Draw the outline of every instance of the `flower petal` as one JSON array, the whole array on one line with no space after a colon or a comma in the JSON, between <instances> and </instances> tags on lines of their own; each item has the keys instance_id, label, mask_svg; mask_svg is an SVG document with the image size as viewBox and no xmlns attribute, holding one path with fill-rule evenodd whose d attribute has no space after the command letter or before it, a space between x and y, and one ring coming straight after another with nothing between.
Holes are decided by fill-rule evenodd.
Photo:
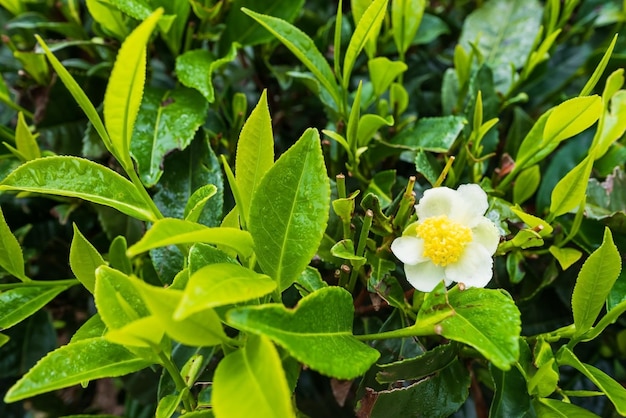
<instances>
[{"instance_id":1,"label":"flower petal","mask_svg":"<svg viewBox=\"0 0 626 418\"><path fill-rule=\"evenodd\" d=\"M425 261L414 265L405 265L405 271L406 277L410 284L416 289L423 292L430 292L445 278L444 268L436 265L429 261Z\"/></svg>"},{"instance_id":2,"label":"flower petal","mask_svg":"<svg viewBox=\"0 0 626 418\"><path fill-rule=\"evenodd\" d=\"M445 272L446 278L450 279L458 283L462 283L469 287L485 287L491 279L493 275L492 266L493 268L493 261L490 253L486 250L484 246L474 242L467 245L460 259L456 262L445 267Z\"/></svg>"},{"instance_id":3,"label":"flower petal","mask_svg":"<svg viewBox=\"0 0 626 418\"><path fill-rule=\"evenodd\" d=\"M478 184L463 184L458 187L457 192L457 198L460 204L454 205L450 214L450 218L462 224L471 228L478 224L481 219L488 208L487 194L485 192Z\"/></svg>"},{"instance_id":4,"label":"flower petal","mask_svg":"<svg viewBox=\"0 0 626 418\"><path fill-rule=\"evenodd\" d=\"M391 249L395 256L401 261L406 264L413 265L421 262L426 259L423 255L424 249L424 243L421 238L410 236L402 236L394 240L391 245Z\"/></svg>"},{"instance_id":5,"label":"flower petal","mask_svg":"<svg viewBox=\"0 0 626 418\"><path fill-rule=\"evenodd\" d=\"M420 221L429 217L444 215L449 216L455 206L457 206L459 202L456 191L446 187L437 187L425 191L423 196L415 207L418 218Z\"/></svg>"},{"instance_id":6,"label":"flower petal","mask_svg":"<svg viewBox=\"0 0 626 418\"><path fill-rule=\"evenodd\" d=\"M500 234L495 224L486 217L482 217L478 224L474 227L472 229L473 242L482 245L490 254L494 254L498 246L500 239Z\"/></svg>"}]
</instances>

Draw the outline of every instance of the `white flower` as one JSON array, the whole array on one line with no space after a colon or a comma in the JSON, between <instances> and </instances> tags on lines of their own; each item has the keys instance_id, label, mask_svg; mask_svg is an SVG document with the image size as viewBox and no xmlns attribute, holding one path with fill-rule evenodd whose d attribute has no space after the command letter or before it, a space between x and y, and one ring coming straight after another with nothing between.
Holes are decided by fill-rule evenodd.
<instances>
[{"instance_id":1,"label":"white flower","mask_svg":"<svg viewBox=\"0 0 626 418\"><path fill-rule=\"evenodd\" d=\"M398 259L403 262L407 279L415 289L425 292L432 291L441 280L445 281L446 286L453 282L462 283L467 287L484 287L491 280L493 263L492 257L498 245L500 237L496 225L484 216L488 206L486 193L477 184L465 184L455 190L445 187L440 187L427 190L415 208L419 220L408 226L402 236L393 241L391 249Z\"/></svg>"}]
</instances>

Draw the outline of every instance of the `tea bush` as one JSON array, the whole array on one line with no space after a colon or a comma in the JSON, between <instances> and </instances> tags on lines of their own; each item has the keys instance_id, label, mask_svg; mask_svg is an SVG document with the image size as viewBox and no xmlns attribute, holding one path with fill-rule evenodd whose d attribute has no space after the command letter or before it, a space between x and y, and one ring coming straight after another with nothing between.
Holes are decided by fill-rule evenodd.
<instances>
[{"instance_id":1,"label":"tea bush","mask_svg":"<svg viewBox=\"0 0 626 418\"><path fill-rule=\"evenodd\" d=\"M0 416L253 417L559 417L626 416L626 321L626 277L621 268L626 242L625 146L626 96L624 73L626 4L613 0L484 0L359 0L332 2L313 0L1 0L0 93L0 205L0 381L4 390Z\"/></svg>"}]
</instances>

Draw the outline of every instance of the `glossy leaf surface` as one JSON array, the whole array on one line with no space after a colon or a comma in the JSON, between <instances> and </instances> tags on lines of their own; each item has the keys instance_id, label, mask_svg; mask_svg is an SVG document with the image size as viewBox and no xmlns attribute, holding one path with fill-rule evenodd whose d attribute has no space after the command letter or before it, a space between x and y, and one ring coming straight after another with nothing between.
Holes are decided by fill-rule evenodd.
<instances>
[{"instance_id":1,"label":"glossy leaf surface","mask_svg":"<svg viewBox=\"0 0 626 418\"><path fill-rule=\"evenodd\" d=\"M123 213L141 220L154 221L155 217L150 208L131 182L110 169L88 160L76 157L62 156L53 156L30 161L22 165L6 177L0 184L0 190L22 191L78 198L107 206L113 207Z\"/></svg>"},{"instance_id":2,"label":"glossy leaf surface","mask_svg":"<svg viewBox=\"0 0 626 418\"><path fill-rule=\"evenodd\" d=\"M279 289L283 290L293 283L309 263L318 248L328 219L330 207L330 188L317 131L309 128L292 147L281 156L263 178L252 200L250 213L249 229L255 244L257 259L263 271L278 282Z\"/></svg>"},{"instance_id":3,"label":"glossy leaf surface","mask_svg":"<svg viewBox=\"0 0 626 418\"><path fill-rule=\"evenodd\" d=\"M11 231L5 219L1 207L0 209L0 267L17 278L23 281L29 280L25 274L23 253L20 245L18 241Z\"/></svg>"},{"instance_id":4,"label":"glossy leaf surface","mask_svg":"<svg viewBox=\"0 0 626 418\"><path fill-rule=\"evenodd\" d=\"M194 90L180 87L173 90L150 88L145 90L134 128L131 146L131 152L137 164L137 168L143 183L148 187L153 186L160 178L163 172L163 160L165 155L177 149L183 150L191 143L197 130L205 120L208 107L207 101Z\"/></svg>"},{"instance_id":5,"label":"glossy leaf surface","mask_svg":"<svg viewBox=\"0 0 626 418\"><path fill-rule=\"evenodd\" d=\"M40 287L30 286L28 287L15 288L0 293L0 329L6 329L20 322L40 309L53 299L60 293L68 288L68 286L45 286Z\"/></svg>"},{"instance_id":6,"label":"glossy leaf surface","mask_svg":"<svg viewBox=\"0 0 626 418\"><path fill-rule=\"evenodd\" d=\"M74 233L70 249L69 261L72 271L83 286L93 294L94 292L96 278L95 271L100 265L104 265L105 261L101 255L93 246L82 234L74 223L73 227Z\"/></svg>"},{"instance_id":7,"label":"glossy leaf surface","mask_svg":"<svg viewBox=\"0 0 626 418\"><path fill-rule=\"evenodd\" d=\"M323 374L342 379L351 379L363 374L380 355L377 351L355 339L352 334L352 321L354 310L350 294L340 287L325 287L303 298L294 309L287 309L281 304L267 304L255 307L238 308L230 311L226 317L230 325L245 331L266 336L285 348L294 357L309 367Z\"/></svg>"},{"instance_id":8,"label":"glossy leaf surface","mask_svg":"<svg viewBox=\"0 0 626 418\"><path fill-rule=\"evenodd\" d=\"M42 359L9 390L5 397L5 402L13 402L58 389L78 384L87 381L105 377L113 377L128 374L146 367L151 364L137 357L120 345L114 344L102 338L90 338L63 346L52 352Z\"/></svg>"}]
</instances>

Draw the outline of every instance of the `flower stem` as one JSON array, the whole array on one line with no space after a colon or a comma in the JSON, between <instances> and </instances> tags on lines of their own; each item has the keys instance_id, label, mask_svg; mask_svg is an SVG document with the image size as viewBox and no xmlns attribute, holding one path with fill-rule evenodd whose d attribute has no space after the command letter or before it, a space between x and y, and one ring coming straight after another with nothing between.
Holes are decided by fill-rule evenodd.
<instances>
[{"instance_id":1,"label":"flower stem","mask_svg":"<svg viewBox=\"0 0 626 418\"><path fill-rule=\"evenodd\" d=\"M4 290L23 287L44 287L67 286L73 286L81 283L76 279L68 279L66 280L57 280L43 281L33 280L26 282L21 282L4 284L0 284L0 290Z\"/></svg>"},{"instance_id":2,"label":"flower stem","mask_svg":"<svg viewBox=\"0 0 626 418\"><path fill-rule=\"evenodd\" d=\"M394 228L403 228L406 224L409 217L410 211L415 202L415 199L413 190L416 180L415 176L411 176L408 181L406 189L399 206L396 216L393 221Z\"/></svg>"},{"instance_id":3,"label":"flower stem","mask_svg":"<svg viewBox=\"0 0 626 418\"><path fill-rule=\"evenodd\" d=\"M436 335L439 333L436 328L439 323L455 313L452 309L447 311L442 311L432 315L425 319L421 320L418 317L418 321L413 326L385 332L373 334L359 335L354 335L355 338L362 341L412 337L421 336Z\"/></svg>"},{"instance_id":4,"label":"flower stem","mask_svg":"<svg viewBox=\"0 0 626 418\"><path fill-rule=\"evenodd\" d=\"M363 220L363 224L360 232L358 244L355 255L360 257L364 256L365 252L366 245L373 219L373 212L368 209ZM354 289L360 268L353 266L350 276L348 287L348 291L352 293Z\"/></svg>"}]
</instances>

